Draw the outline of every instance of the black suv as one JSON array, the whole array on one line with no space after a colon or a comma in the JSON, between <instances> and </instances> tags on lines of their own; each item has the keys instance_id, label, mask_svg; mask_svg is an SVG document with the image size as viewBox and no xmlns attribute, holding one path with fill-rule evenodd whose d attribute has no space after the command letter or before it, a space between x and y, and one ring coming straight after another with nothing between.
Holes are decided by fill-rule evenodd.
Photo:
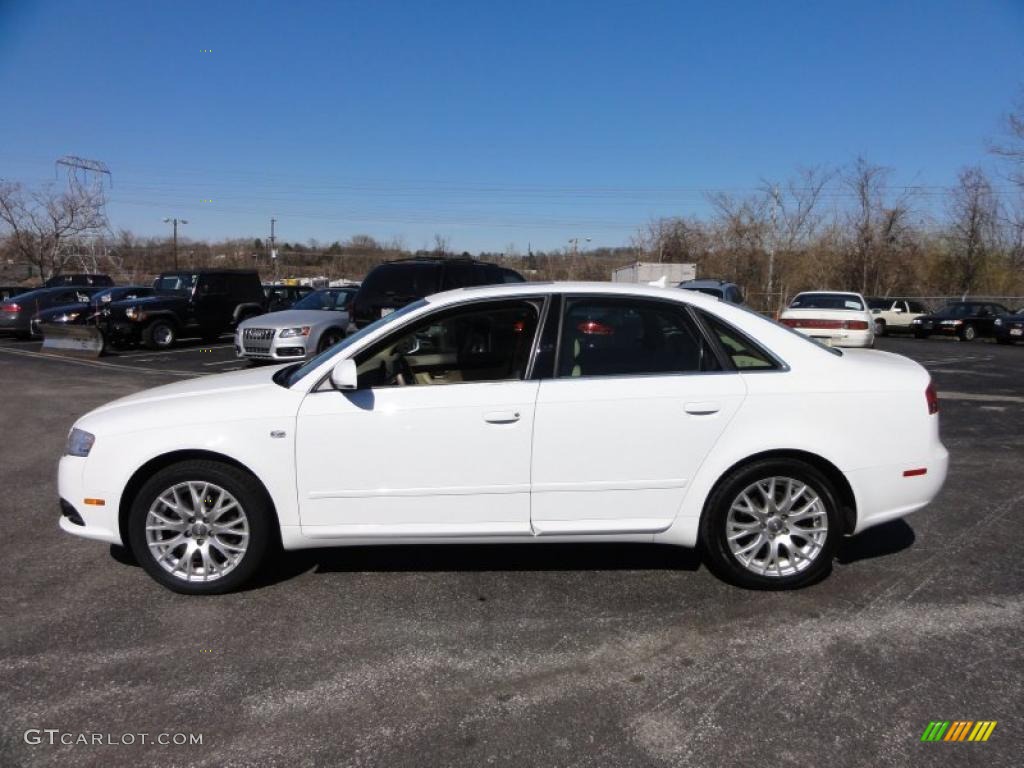
<instances>
[{"instance_id":1,"label":"black suv","mask_svg":"<svg viewBox=\"0 0 1024 768\"><path fill-rule=\"evenodd\" d=\"M274 312L289 309L297 302L313 291L312 287L308 286L279 284L263 284L263 290L267 300L267 312Z\"/></svg>"},{"instance_id":2,"label":"black suv","mask_svg":"<svg viewBox=\"0 0 1024 768\"><path fill-rule=\"evenodd\" d=\"M420 298L445 290L491 284L524 282L524 278L516 271L493 264L466 258L418 257L383 263L372 269L362 283L352 305L352 314L355 325L360 328Z\"/></svg>"},{"instance_id":3,"label":"black suv","mask_svg":"<svg viewBox=\"0 0 1024 768\"><path fill-rule=\"evenodd\" d=\"M114 281L109 275L103 274L81 273L73 273L69 274L62 274L53 276L46 280L43 287L80 286L109 287L114 285Z\"/></svg>"},{"instance_id":4,"label":"black suv","mask_svg":"<svg viewBox=\"0 0 1024 768\"><path fill-rule=\"evenodd\" d=\"M103 311L107 340L114 345L138 342L151 349L163 349L172 346L180 336L197 336L211 342L246 319L265 312L266 298L257 272L253 270L198 270L162 273L154 282L155 293L151 296L110 303Z\"/></svg>"}]
</instances>

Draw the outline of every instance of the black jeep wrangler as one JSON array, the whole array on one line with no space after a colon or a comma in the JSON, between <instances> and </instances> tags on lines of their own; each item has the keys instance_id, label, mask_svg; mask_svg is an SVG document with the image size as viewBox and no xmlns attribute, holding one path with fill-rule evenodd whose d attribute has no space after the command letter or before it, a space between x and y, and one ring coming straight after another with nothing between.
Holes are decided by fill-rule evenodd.
<instances>
[{"instance_id":1,"label":"black jeep wrangler","mask_svg":"<svg viewBox=\"0 0 1024 768\"><path fill-rule=\"evenodd\" d=\"M151 296L110 303L103 312L103 328L107 341L116 346L140 342L148 349L165 349L173 345L178 338L194 335L210 343L245 319L266 312L266 300L258 273L253 270L194 270L162 273L154 282L155 293Z\"/></svg>"}]
</instances>

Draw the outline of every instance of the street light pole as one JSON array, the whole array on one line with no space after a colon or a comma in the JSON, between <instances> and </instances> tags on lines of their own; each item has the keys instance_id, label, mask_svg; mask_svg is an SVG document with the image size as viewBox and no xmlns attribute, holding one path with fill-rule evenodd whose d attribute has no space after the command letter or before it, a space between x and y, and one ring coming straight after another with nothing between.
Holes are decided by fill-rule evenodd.
<instances>
[{"instance_id":1,"label":"street light pole","mask_svg":"<svg viewBox=\"0 0 1024 768\"><path fill-rule=\"evenodd\" d=\"M571 281L574 277L578 251L578 246L580 238L576 237L574 238L570 238L568 242L572 245L570 268L568 277ZM588 237L583 240L588 243L591 242L591 238Z\"/></svg>"},{"instance_id":2,"label":"street light pole","mask_svg":"<svg viewBox=\"0 0 1024 768\"><path fill-rule=\"evenodd\" d=\"M173 247L174 269L178 271L178 240L177 236L179 223L183 225L188 223L187 220L175 218L163 218L164 223L173 223Z\"/></svg>"}]
</instances>

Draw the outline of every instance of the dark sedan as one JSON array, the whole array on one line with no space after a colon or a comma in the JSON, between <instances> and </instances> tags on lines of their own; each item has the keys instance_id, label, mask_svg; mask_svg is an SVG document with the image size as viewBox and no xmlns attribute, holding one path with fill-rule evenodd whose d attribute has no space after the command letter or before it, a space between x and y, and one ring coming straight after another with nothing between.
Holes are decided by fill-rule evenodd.
<instances>
[{"instance_id":1,"label":"dark sedan","mask_svg":"<svg viewBox=\"0 0 1024 768\"><path fill-rule=\"evenodd\" d=\"M1015 314L1009 314L996 318L994 325L994 333L996 341L1001 344L1011 344L1020 341L1024 341L1024 308L1019 308Z\"/></svg>"},{"instance_id":2,"label":"dark sedan","mask_svg":"<svg viewBox=\"0 0 1024 768\"><path fill-rule=\"evenodd\" d=\"M92 295L103 288L99 286L70 286L66 287L42 288L23 293L0 303L0 332L14 335L20 338L31 338L31 319L41 311L58 306L87 302Z\"/></svg>"},{"instance_id":3,"label":"dark sedan","mask_svg":"<svg viewBox=\"0 0 1024 768\"><path fill-rule=\"evenodd\" d=\"M13 297L27 292L34 289L15 286L0 286L0 302L5 302Z\"/></svg>"},{"instance_id":4,"label":"dark sedan","mask_svg":"<svg viewBox=\"0 0 1024 768\"><path fill-rule=\"evenodd\" d=\"M32 320L30 330L34 337L42 334L41 326L54 323L71 324L83 324L95 319L96 315L108 304L115 301L129 300L152 295L156 290L150 286L121 286L100 289L85 301L81 301L70 304L57 306L39 312Z\"/></svg>"},{"instance_id":5,"label":"dark sedan","mask_svg":"<svg viewBox=\"0 0 1024 768\"><path fill-rule=\"evenodd\" d=\"M1009 314L1009 310L1002 305L993 302L975 301L951 302L937 312L916 318L911 322L911 328L916 338L926 338L933 334L956 336L965 341L971 341L979 337L993 337L995 333L995 321L1001 315Z\"/></svg>"}]
</instances>

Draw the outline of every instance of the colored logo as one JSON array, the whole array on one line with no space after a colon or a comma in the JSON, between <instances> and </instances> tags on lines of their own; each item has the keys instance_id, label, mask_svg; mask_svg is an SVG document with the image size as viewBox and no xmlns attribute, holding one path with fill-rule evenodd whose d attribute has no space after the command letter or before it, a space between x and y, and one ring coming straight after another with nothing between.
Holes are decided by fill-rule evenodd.
<instances>
[{"instance_id":1,"label":"colored logo","mask_svg":"<svg viewBox=\"0 0 1024 768\"><path fill-rule=\"evenodd\" d=\"M972 741L980 742L988 740L998 721L931 721L925 729L921 737L921 742L951 741L955 742Z\"/></svg>"}]
</instances>

